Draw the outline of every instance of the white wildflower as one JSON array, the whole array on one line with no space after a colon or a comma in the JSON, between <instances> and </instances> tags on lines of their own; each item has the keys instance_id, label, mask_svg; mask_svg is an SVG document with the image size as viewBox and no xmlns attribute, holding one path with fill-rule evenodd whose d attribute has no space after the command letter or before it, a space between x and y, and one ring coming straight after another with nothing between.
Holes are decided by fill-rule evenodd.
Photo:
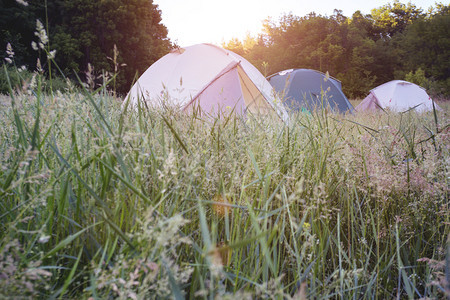
<instances>
[{"instance_id":1,"label":"white wildflower","mask_svg":"<svg viewBox=\"0 0 450 300\"><path fill-rule=\"evenodd\" d=\"M32 41L31 44L33 50L38 51L39 48L38 47L36 42L34 41Z\"/></svg>"},{"instance_id":2,"label":"white wildflower","mask_svg":"<svg viewBox=\"0 0 450 300\"><path fill-rule=\"evenodd\" d=\"M38 242L41 243L47 243L49 241L50 237L51 236L43 235L39 238Z\"/></svg>"},{"instance_id":3,"label":"white wildflower","mask_svg":"<svg viewBox=\"0 0 450 300\"><path fill-rule=\"evenodd\" d=\"M24 6L28 6L29 5L26 1L22 0L16 0L17 3L23 5Z\"/></svg>"},{"instance_id":4,"label":"white wildflower","mask_svg":"<svg viewBox=\"0 0 450 300\"><path fill-rule=\"evenodd\" d=\"M12 60L10 58L6 57L5 59L10 65L12 62Z\"/></svg>"},{"instance_id":5,"label":"white wildflower","mask_svg":"<svg viewBox=\"0 0 450 300\"><path fill-rule=\"evenodd\" d=\"M30 83L27 89L27 94L31 96L33 92L33 91L36 87L36 73L33 73L33 75L31 79Z\"/></svg>"},{"instance_id":6,"label":"white wildflower","mask_svg":"<svg viewBox=\"0 0 450 300\"><path fill-rule=\"evenodd\" d=\"M37 59L36 68L38 72L43 72L42 66L39 58Z\"/></svg>"},{"instance_id":7,"label":"white wildflower","mask_svg":"<svg viewBox=\"0 0 450 300\"><path fill-rule=\"evenodd\" d=\"M362 238L358 238L359 243L364 244L362 245L367 245L367 241L364 237Z\"/></svg>"},{"instance_id":8,"label":"white wildflower","mask_svg":"<svg viewBox=\"0 0 450 300\"><path fill-rule=\"evenodd\" d=\"M208 294L208 290L204 289L200 290L199 290L195 292L194 297L199 297L197 298L203 297L201 298L206 298L206 297Z\"/></svg>"},{"instance_id":9,"label":"white wildflower","mask_svg":"<svg viewBox=\"0 0 450 300\"><path fill-rule=\"evenodd\" d=\"M6 52L9 58L13 58L15 53L14 52L12 47L10 43L7 44Z\"/></svg>"},{"instance_id":10,"label":"white wildflower","mask_svg":"<svg viewBox=\"0 0 450 300\"><path fill-rule=\"evenodd\" d=\"M43 31L43 33L40 38L41 38L41 41L44 45L48 43L48 37L45 31Z\"/></svg>"},{"instance_id":11,"label":"white wildflower","mask_svg":"<svg viewBox=\"0 0 450 300\"><path fill-rule=\"evenodd\" d=\"M36 26L37 32L43 31L44 29L44 27L41 21L37 19L36 22Z\"/></svg>"},{"instance_id":12,"label":"white wildflower","mask_svg":"<svg viewBox=\"0 0 450 300\"><path fill-rule=\"evenodd\" d=\"M175 244L176 242L180 242L180 238L177 233L178 233L179 229L189 222L189 221L185 219L180 215L178 214L169 219L162 222L159 222L158 227L162 228L161 234L156 237L157 242L159 245L166 246L171 244Z\"/></svg>"},{"instance_id":13,"label":"white wildflower","mask_svg":"<svg viewBox=\"0 0 450 300\"><path fill-rule=\"evenodd\" d=\"M31 90L32 89L36 88L36 73L33 73L33 75L31 79L30 86Z\"/></svg>"},{"instance_id":14,"label":"white wildflower","mask_svg":"<svg viewBox=\"0 0 450 300\"><path fill-rule=\"evenodd\" d=\"M48 43L48 37L45 29L41 21L40 20L36 20L36 29L35 36L37 36L39 38L40 42L39 44L42 49L44 48L43 46Z\"/></svg>"},{"instance_id":15,"label":"white wildflower","mask_svg":"<svg viewBox=\"0 0 450 300\"><path fill-rule=\"evenodd\" d=\"M51 50L53 51L50 51L48 55L47 54L48 59L54 59L55 58L56 50Z\"/></svg>"}]
</instances>

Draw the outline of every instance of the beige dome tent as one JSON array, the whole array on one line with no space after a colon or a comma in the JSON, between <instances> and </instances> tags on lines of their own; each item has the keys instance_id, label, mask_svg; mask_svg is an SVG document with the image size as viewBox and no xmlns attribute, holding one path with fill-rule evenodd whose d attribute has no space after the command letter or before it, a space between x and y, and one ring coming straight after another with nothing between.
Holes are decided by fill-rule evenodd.
<instances>
[{"instance_id":1,"label":"beige dome tent","mask_svg":"<svg viewBox=\"0 0 450 300\"><path fill-rule=\"evenodd\" d=\"M242 57L232 52L210 44L199 44L190 47L180 48L174 50L157 61L147 69L132 87L125 100L130 101L131 105L135 105L140 101L144 100L148 106L177 106L186 111L199 108L202 113L213 116L232 110L237 114L258 113L276 113L282 120L286 121L288 117L287 113L281 103L277 103L271 85L257 69Z\"/></svg>"},{"instance_id":2,"label":"beige dome tent","mask_svg":"<svg viewBox=\"0 0 450 300\"><path fill-rule=\"evenodd\" d=\"M362 111L386 109L390 109L391 111L400 112L413 108L418 112L433 111L433 101L423 88L415 84L406 81L398 80L393 80L377 87L371 90L369 95L355 108L358 111ZM440 110L440 109L435 102L435 108Z\"/></svg>"}]
</instances>

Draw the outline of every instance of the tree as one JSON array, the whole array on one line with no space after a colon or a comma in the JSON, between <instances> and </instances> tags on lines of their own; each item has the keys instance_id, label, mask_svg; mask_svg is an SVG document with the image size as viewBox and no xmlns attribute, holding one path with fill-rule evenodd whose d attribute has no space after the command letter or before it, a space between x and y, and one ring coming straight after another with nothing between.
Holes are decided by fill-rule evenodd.
<instances>
[{"instance_id":1,"label":"tree","mask_svg":"<svg viewBox=\"0 0 450 300\"><path fill-rule=\"evenodd\" d=\"M403 32L409 24L411 24L416 20L420 18L425 16L422 10L418 8L410 2L407 4L400 3L399 0L394 0L392 6L390 3L375 9L371 9L371 15L380 37L387 38L392 38L395 34Z\"/></svg>"},{"instance_id":2,"label":"tree","mask_svg":"<svg viewBox=\"0 0 450 300\"><path fill-rule=\"evenodd\" d=\"M13 0L0 0L0 57L4 59L6 46L9 42L14 49L15 55L14 59L17 65L25 65L30 66L36 64L37 53L31 50L31 41L35 38L34 34L37 16L37 9L34 5L24 6Z\"/></svg>"},{"instance_id":3,"label":"tree","mask_svg":"<svg viewBox=\"0 0 450 300\"><path fill-rule=\"evenodd\" d=\"M66 61L63 65L78 64L80 69L86 69L89 62L95 69L115 72L118 66L125 66L117 79L120 92L127 92L136 74L140 74L148 68L151 64L169 51L171 44L167 37L167 28L161 24L161 11L149 0L112 0L100 1L78 0L64 0L65 15L73 16L64 21L60 26L64 29L58 35L65 35L66 39L60 38L58 45L62 49L68 49L77 54L78 50L82 55L73 59L65 56ZM78 41L78 48L67 45L74 45L73 40Z\"/></svg>"},{"instance_id":4,"label":"tree","mask_svg":"<svg viewBox=\"0 0 450 300\"><path fill-rule=\"evenodd\" d=\"M368 33L372 30L371 22L368 18L357 11L347 23L341 25L346 28L342 46L345 50L345 54L341 58L342 64L339 71L336 75L342 82L344 93L353 98L361 98L373 87L377 77L374 73L371 67L374 61L374 57L376 44Z\"/></svg>"},{"instance_id":5,"label":"tree","mask_svg":"<svg viewBox=\"0 0 450 300\"><path fill-rule=\"evenodd\" d=\"M314 69L324 72L328 71L343 82L344 90L347 94L353 97L359 97L364 95L368 89L372 88L376 77L368 67L373 63L373 54L375 46L375 42L367 36L366 32L371 29L372 21L359 14L361 18L356 23L343 16L341 11L336 10L332 16L326 17L312 13L304 17L298 17L291 14L282 16L277 23L267 19L263 24L265 32L250 49L244 52L244 56L265 74L271 74L285 69L296 68L307 68ZM242 43L233 40L229 45L231 50L242 50Z\"/></svg>"},{"instance_id":6,"label":"tree","mask_svg":"<svg viewBox=\"0 0 450 300\"><path fill-rule=\"evenodd\" d=\"M17 60L26 64L32 66L38 54L31 50L31 43L36 37L32 34L35 30L36 19L40 19L48 28L50 40L50 47L57 50L56 61L65 74L74 71L81 75L86 70L89 62L97 70L105 70L111 73L119 73L116 82L118 86L118 91L123 93L128 90L136 74L142 73L155 61L170 50L171 44L167 37L167 28L161 24L161 13L157 6L148 0L105 0L101 1L81 0L57 0L49 1L29 0L29 5L25 7L12 0L0 0L1 5L0 12L1 35L0 42L4 50L7 43L11 43L17 54Z\"/></svg>"},{"instance_id":7,"label":"tree","mask_svg":"<svg viewBox=\"0 0 450 300\"><path fill-rule=\"evenodd\" d=\"M437 91L434 92L446 95L450 95L450 39L449 31L450 25L450 9L443 7L440 12L428 19L420 19L408 26L404 33L398 36L398 48L400 49L403 63L403 69L405 73L418 71L419 69L424 71L426 77L436 81L437 87Z\"/></svg>"}]
</instances>

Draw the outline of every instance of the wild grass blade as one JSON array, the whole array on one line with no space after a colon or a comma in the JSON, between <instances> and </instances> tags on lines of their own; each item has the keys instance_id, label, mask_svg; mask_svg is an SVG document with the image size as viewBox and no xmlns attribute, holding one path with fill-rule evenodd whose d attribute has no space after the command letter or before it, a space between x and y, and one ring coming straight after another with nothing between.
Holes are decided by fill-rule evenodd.
<instances>
[{"instance_id":1,"label":"wild grass blade","mask_svg":"<svg viewBox=\"0 0 450 300\"><path fill-rule=\"evenodd\" d=\"M64 298L64 294L66 293L67 289L72 282L76 271L77 271L79 262L80 262L81 256L84 250L80 249L78 256L68 276L64 282L64 285L49 299L55 299L59 296L60 300Z\"/></svg>"},{"instance_id":2,"label":"wild grass blade","mask_svg":"<svg viewBox=\"0 0 450 300\"><path fill-rule=\"evenodd\" d=\"M187 154L189 154L189 151L187 147L171 124L170 123L162 114L161 117L165 123L169 128L172 133L182 148L186 153Z\"/></svg>"},{"instance_id":3,"label":"wild grass blade","mask_svg":"<svg viewBox=\"0 0 450 300\"><path fill-rule=\"evenodd\" d=\"M46 257L50 257L55 254L60 250L66 247L73 241L88 230L104 222L100 221L93 224L81 230L74 234L67 237L63 240L58 243L54 248L49 251L45 253L44 258Z\"/></svg>"}]
</instances>

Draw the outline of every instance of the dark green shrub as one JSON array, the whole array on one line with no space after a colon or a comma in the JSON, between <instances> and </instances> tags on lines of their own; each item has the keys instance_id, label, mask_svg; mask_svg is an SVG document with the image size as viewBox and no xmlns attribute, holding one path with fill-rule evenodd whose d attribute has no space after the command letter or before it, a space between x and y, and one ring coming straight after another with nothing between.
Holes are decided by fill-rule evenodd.
<instances>
[{"instance_id":1,"label":"dark green shrub","mask_svg":"<svg viewBox=\"0 0 450 300\"><path fill-rule=\"evenodd\" d=\"M4 64L1 68L0 75L0 94L9 94L10 90L9 82L10 82L12 90L18 90L30 88L32 84L32 79L34 74L37 74L23 68L18 68L14 66ZM60 91L63 92L68 91L72 91L77 88L77 85L75 84L69 79L64 78L60 76L52 76L51 81L49 78L45 78L45 76L40 75L41 81L41 85L44 92L48 94L52 92Z\"/></svg>"},{"instance_id":2,"label":"dark green shrub","mask_svg":"<svg viewBox=\"0 0 450 300\"><path fill-rule=\"evenodd\" d=\"M17 67L5 64L1 66L0 77L0 94L9 94L10 88L8 81L8 77L10 83L13 90L19 89L23 87L25 82L31 81L32 76L32 72L25 69L18 69Z\"/></svg>"}]
</instances>

